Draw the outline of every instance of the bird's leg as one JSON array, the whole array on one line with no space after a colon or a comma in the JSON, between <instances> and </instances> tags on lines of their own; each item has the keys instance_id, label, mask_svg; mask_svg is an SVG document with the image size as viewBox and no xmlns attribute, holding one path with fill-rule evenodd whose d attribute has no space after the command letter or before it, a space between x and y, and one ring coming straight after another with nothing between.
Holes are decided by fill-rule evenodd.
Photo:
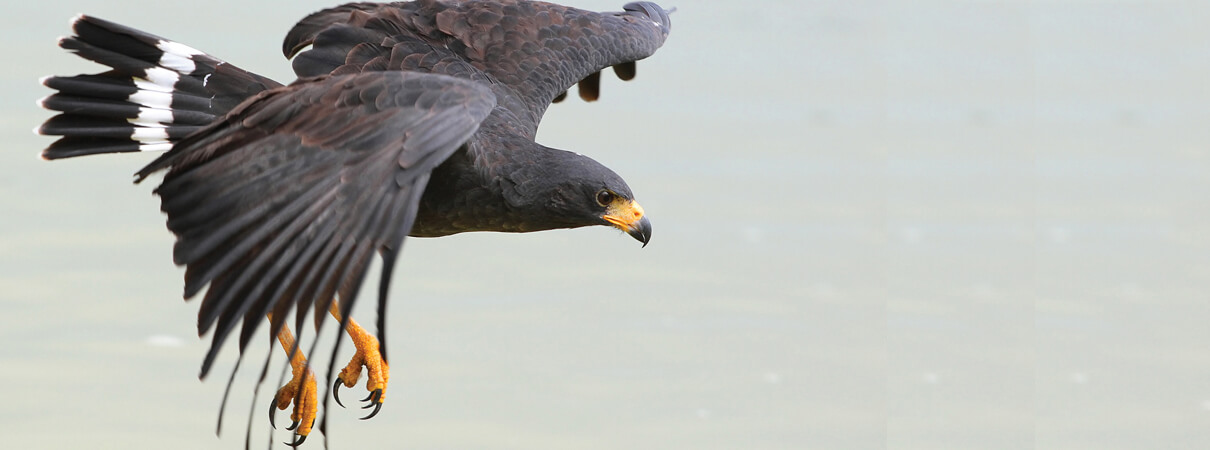
<instances>
[{"instance_id":1,"label":"bird's leg","mask_svg":"<svg viewBox=\"0 0 1210 450\"><path fill-rule=\"evenodd\" d=\"M273 408L285 410L292 402L295 406L291 415L292 425L286 429L295 430L299 438L289 445L296 446L304 441L312 429L317 413L317 395L316 378L301 350L295 348L295 338L287 325L283 325L277 336L279 342L286 353L291 358L292 380L279 389L270 408L270 424L274 422ZM379 341L350 317L345 329L354 343L356 351L352 359L336 378L333 391L334 397L340 404L338 393L340 385L352 388L359 379L362 368L368 369L368 380L365 388L371 393L363 400L369 403L362 409L375 408L364 420L377 414L385 398L385 392L389 376L389 367L379 354ZM339 323L342 316L337 302L333 300L329 311ZM268 316L272 323L272 314Z\"/></svg>"},{"instance_id":2,"label":"bird's leg","mask_svg":"<svg viewBox=\"0 0 1210 450\"><path fill-rule=\"evenodd\" d=\"M334 383L333 390L334 397L339 405L340 403L338 392L341 385L352 388L359 379L363 366L367 369L368 379L365 387L370 393L363 401L369 402L362 409L374 408L364 419L370 418L378 413L385 398L385 392L389 378L389 367L387 363L381 356L379 349L379 341L350 317L347 322L346 331L352 340L356 350L350 362L342 369ZM340 323L342 317L338 303L334 299L330 308L331 315Z\"/></svg>"},{"instance_id":3,"label":"bird's leg","mask_svg":"<svg viewBox=\"0 0 1210 450\"><path fill-rule=\"evenodd\" d=\"M295 405L291 415L292 424L287 429L296 431L298 439L289 445L296 446L304 441L312 429L317 413L317 395L316 378L301 350L296 348L295 339L288 326L284 324L276 337L290 360L292 371L292 379L278 390L273 403L270 406L270 424L274 422L273 408L284 410L292 403ZM272 324L272 313L269 318Z\"/></svg>"}]
</instances>

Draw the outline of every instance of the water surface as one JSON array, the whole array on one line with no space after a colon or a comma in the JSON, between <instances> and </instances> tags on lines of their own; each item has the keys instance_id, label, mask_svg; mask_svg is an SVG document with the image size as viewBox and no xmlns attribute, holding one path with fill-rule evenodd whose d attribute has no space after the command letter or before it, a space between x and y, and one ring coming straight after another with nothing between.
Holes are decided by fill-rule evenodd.
<instances>
[{"instance_id":1,"label":"water surface","mask_svg":"<svg viewBox=\"0 0 1210 450\"><path fill-rule=\"evenodd\" d=\"M388 402L378 418L360 423L358 410L333 410L334 447L543 449L1200 448L1210 443L1210 307L1205 298L1210 279L1210 109L1209 6L1193 1L824 1L679 3L669 43L627 84L605 76L600 103L554 105L543 123L540 142L594 156L626 177L654 221L654 239L644 250L626 235L599 228L520 235L480 234L409 240L396 276L389 320L393 369ZM214 438L214 421L232 348L205 384L195 379L207 341L195 338L196 305L180 302L182 272L171 265L171 240L149 185L131 186L131 177L152 155L121 155L44 163L36 154L51 141L28 132L50 115L35 108L38 76L97 70L53 46L72 14L86 12L178 40L280 81L292 78L278 48L293 22L328 3L217 1L192 4L66 1L10 5L0 28L10 64L0 76L0 307L0 397L0 439L10 448L240 448L247 411L253 412L254 442L268 442L264 396L250 404L255 369L238 378L223 436ZM617 10L622 2L576 1L587 9ZM266 345L248 355L259 362Z\"/></svg>"}]
</instances>

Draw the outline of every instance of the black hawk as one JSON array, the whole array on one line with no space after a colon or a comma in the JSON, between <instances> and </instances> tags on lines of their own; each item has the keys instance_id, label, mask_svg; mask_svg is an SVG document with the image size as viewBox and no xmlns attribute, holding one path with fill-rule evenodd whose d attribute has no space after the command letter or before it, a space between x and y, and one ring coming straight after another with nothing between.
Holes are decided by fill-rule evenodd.
<instances>
[{"instance_id":1,"label":"black hawk","mask_svg":"<svg viewBox=\"0 0 1210 450\"><path fill-rule=\"evenodd\" d=\"M635 62L654 54L670 32L669 12L650 2L627 3L621 12L591 12L548 3L521 0L465 1L422 0L396 3L351 3L311 14L294 26L284 39L283 54L291 59L298 80L286 86L174 41L93 17L77 16L59 46L111 69L98 74L47 77L42 84L58 91L40 103L58 113L39 128L40 134L62 136L41 153L46 160L116 152L167 151L136 173L136 183L159 171L165 172L157 193L174 236L173 262L185 267L185 299L203 294L198 319L198 334L212 333L213 340L200 370L205 377L224 341L237 330L241 355L263 319L289 356L294 378L280 389L269 408L292 409L296 446L311 433L318 407L315 378L285 322L292 312L297 330L311 311L318 328L329 310L357 347L352 361L333 378L334 363L327 367L335 395L341 385L352 388L366 368L369 418L382 406L389 376L384 321L390 275L406 236L434 237L473 231L522 232L601 225L619 228L647 245L652 227L624 179L589 157L537 144L534 137L545 109L575 85L584 101L598 98L601 70L611 67L625 81L635 76ZM348 316L374 254L383 261L377 299L377 335L370 335Z\"/></svg>"}]
</instances>

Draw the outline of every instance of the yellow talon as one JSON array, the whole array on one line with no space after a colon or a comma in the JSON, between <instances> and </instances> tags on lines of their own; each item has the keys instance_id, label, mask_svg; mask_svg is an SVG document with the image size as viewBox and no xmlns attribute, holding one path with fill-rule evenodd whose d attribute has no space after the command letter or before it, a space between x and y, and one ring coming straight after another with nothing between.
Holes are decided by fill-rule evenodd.
<instances>
[{"instance_id":1,"label":"yellow talon","mask_svg":"<svg viewBox=\"0 0 1210 450\"><path fill-rule=\"evenodd\" d=\"M305 436L310 433L317 415L317 386L314 374L310 369L304 369L301 374L296 371L293 379L277 391L274 404L277 409L285 410L291 403L295 404L291 415L292 425L286 428L293 431L297 427L296 432L301 436Z\"/></svg>"},{"instance_id":2,"label":"yellow talon","mask_svg":"<svg viewBox=\"0 0 1210 450\"><path fill-rule=\"evenodd\" d=\"M279 389L270 408L270 424L274 422L273 406L284 411L291 403L295 405L291 415L292 425L286 429L294 430L300 437L296 444L300 444L312 430L317 413L317 388L315 375L310 369L302 352L295 349L290 362L293 374L291 381ZM278 339L283 348L289 354L295 345L295 338L287 327L283 326L278 335Z\"/></svg>"},{"instance_id":3,"label":"yellow talon","mask_svg":"<svg viewBox=\"0 0 1210 450\"><path fill-rule=\"evenodd\" d=\"M292 379L278 390L270 407L270 424L274 422L274 409L284 410L294 403L291 417L292 423L287 429L294 431L298 437L294 442L286 444L296 447L301 444L312 430L317 415L318 403L318 392L315 374L309 367L303 354L295 348L295 338L287 326L282 326L277 337L282 347L287 353L294 352L291 358ZM368 402L364 409L374 408L364 419L370 418L378 413L385 398L385 393L389 377L389 367L381 356L379 341L350 318L345 329L353 341L356 351L350 362L340 372L333 386L334 399L339 403L339 386L353 387L359 379L363 368L367 369L368 379L365 387L371 394L362 400ZM333 300L330 311L337 321L341 320L338 304Z\"/></svg>"},{"instance_id":4,"label":"yellow talon","mask_svg":"<svg viewBox=\"0 0 1210 450\"><path fill-rule=\"evenodd\" d=\"M351 388L359 380L363 366L368 370L366 388L371 394L364 400L370 403L363 408L375 408L372 412L362 419L368 419L377 414L385 398L385 393L389 379L389 365L381 357L379 341L353 320L349 318L346 330L352 340L356 350L354 355L350 361L341 371L334 383L334 398L340 403L338 394L340 385ZM341 319L337 304L333 302L330 312L337 320Z\"/></svg>"}]
</instances>

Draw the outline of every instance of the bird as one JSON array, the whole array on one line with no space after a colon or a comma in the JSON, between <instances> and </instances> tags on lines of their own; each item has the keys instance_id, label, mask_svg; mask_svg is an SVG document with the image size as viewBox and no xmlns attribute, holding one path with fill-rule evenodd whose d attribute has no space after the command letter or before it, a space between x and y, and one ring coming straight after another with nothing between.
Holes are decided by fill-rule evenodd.
<instances>
[{"instance_id":1,"label":"bird","mask_svg":"<svg viewBox=\"0 0 1210 450\"><path fill-rule=\"evenodd\" d=\"M318 406L316 381L307 359L315 349L302 350L288 324L301 331L309 312L317 330L329 313L356 346L354 358L335 376L334 359L328 366L332 397L340 404L339 389L356 385L364 368L370 419L382 408L389 377L385 316L392 273L406 237L437 237L479 231L515 233L594 226L613 226L647 246L652 234L651 222L623 177L586 155L537 144L535 137L542 115L574 86L584 101L598 100L601 72L609 67L624 81L636 77L636 61L652 56L669 36L671 11L651 2L626 3L619 12L593 12L550 3L524 0L421 0L391 3L350 3L315 12L300 20L285 36L281 52L291 61L296 80L286 85L246 70L187 45L92 16L78 15L71 22L73 34L58 41L60 47L109 68L101 73L44 77L41 84L56 91L38 103L55 114L35 131L58 138L40 153L47 160L111 153L164 152L134 174L136 184L162 172L162 182L154 189L175 239L172 262L184 268L184 299L200 298L198 335L212 334L199 376L205 379L226 339L238 334L239 361L262 321L287 355L293 378L278 390L268 409L292 409L293 446L301 445L314 429ZM377 293L377 333L368 332L349 316L375 254L382 261Z\"/></svg>"}]
</instances>

